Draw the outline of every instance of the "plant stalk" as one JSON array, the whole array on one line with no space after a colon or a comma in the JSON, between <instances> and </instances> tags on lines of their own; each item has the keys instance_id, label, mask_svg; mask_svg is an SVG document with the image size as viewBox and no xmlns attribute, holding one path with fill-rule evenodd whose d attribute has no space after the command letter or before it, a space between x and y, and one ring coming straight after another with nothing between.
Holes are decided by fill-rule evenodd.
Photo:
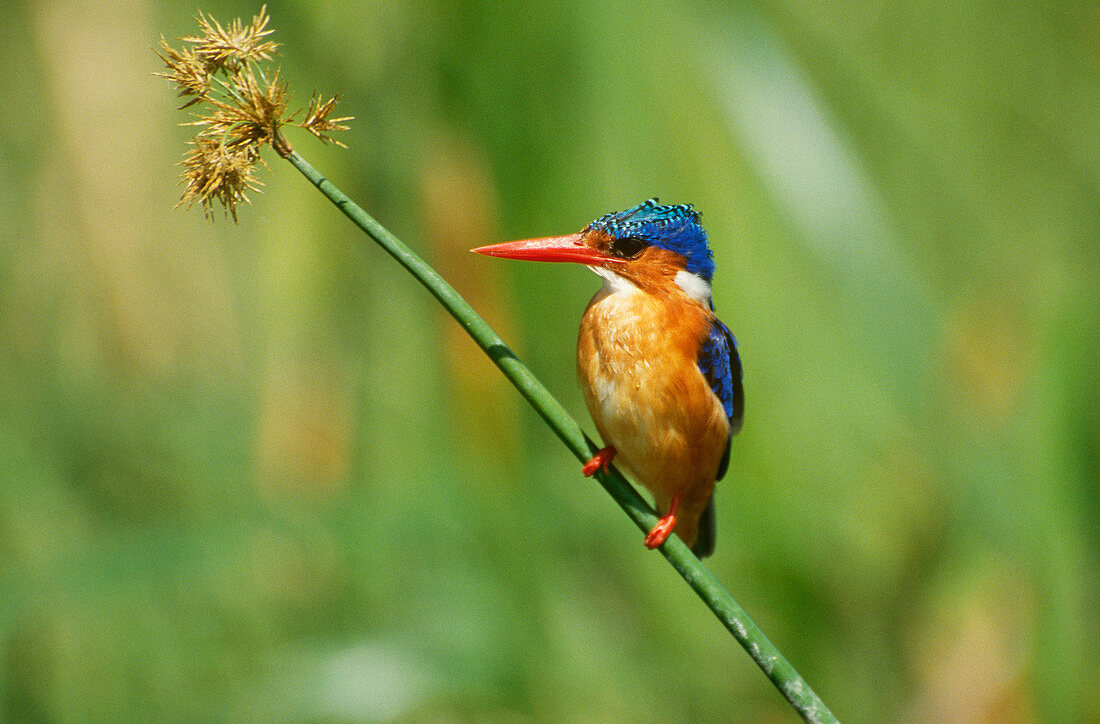
<instances>
[{"instance_id":1,"label":"plant stalk","mask_svg":"<svg viewBox=\"0 0 1100 724\"><path fill-rule=\"evenodd\" d=\"M295 151L279 136L273 144L277 152L291 163L354 223L427 288L484 351L580 461L586 462L598 449L564 408L506 345L500 337L439 273L341 191ZM714 576L676 535L671 535L660 551L717 617L806 722L837 722L836 718ZM610 472L598 472L595 477L643 532L647 532L657 523L658 517L632 486L613 467Z\"/></svg>"}]
</instances>

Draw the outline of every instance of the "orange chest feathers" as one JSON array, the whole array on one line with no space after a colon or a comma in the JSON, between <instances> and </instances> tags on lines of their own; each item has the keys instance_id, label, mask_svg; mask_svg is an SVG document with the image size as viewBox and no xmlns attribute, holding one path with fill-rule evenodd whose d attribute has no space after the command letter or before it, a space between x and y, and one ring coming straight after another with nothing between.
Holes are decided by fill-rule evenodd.
<instances>
[{"instance_id":1,"label":"orange chest feathers","mask_svg":"<svg viewBox=\"0 0 1100 724\"><path fill-rule=\"evenodd\" d=\"M698 352L709 331L712 313L701 304L684 296L659 296L638 290L609 291L606 287L593 298L583 316L578 343L578 375L589 411L605 443L617 448L616 462L653 493L659 501L675 495L704 495L709 498L719 464L727 446L730 428L723 409L697 364Z\"/></svg>"}]
</instances>

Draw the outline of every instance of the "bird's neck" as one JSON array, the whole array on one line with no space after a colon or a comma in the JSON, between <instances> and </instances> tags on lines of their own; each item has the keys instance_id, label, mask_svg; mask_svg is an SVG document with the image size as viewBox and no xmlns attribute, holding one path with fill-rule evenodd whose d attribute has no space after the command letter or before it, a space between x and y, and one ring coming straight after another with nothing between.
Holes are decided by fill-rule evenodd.
<instances>
[{"instance_id":1,"label":"bird's neck","mask_svg":"<svg viewBox=\"0 0 1100 724\"><path fill-rule=\"evenodd\" d=\"M608 270L599 270L605 283L589 303L581 323L581 337L591 336L595 349L609 360L622 352L641 359L665 357L678 354L692 361L696 359L700 343L705 338L713 317L708 294L706 303L687 292L674 280L670 280L656 293Z\"/></svg>"},{"instance_id":2,"label":"bird's neck","mask_svg":"<svg viewBox=\"0 0 1100 724\"><path fill-rule=\"evenodd\" d=\"M622 266L610 267L589 267L603 278L605 283L603 291L607 294L629 294L639 291L670 300L680 296L699 304L708 310L714 309L711 300L711 286L709 280L686 270L684 257L667 249L655 246L647 249L639 259Z\"/></svg>"},{"instance_id":3,"label":"bird's neck","mask_svg":"<svg viewBox=\"0 0 1100 724\"><path fill-rule=\"evenodd\" d=\"M677 304L694 302L709 310L713 308L711 296L711 284L704 279L685 270L678 271L673 274L655 275L635 275L628 277L610 269L595 267L589 267L603 279L603 286L597 296L604 297L612 295L628 296L638 294L651 296L659 300L665 300Z\"/></svg>"}]
</instances>

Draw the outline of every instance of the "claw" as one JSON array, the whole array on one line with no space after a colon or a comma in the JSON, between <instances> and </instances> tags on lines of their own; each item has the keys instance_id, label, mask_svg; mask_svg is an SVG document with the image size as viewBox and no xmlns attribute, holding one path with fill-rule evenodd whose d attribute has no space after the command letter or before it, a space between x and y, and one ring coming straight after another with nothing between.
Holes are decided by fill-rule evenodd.
<instances>
[{"instance_id":1,"label":"claw","mask_svg":"<svg viewBox=\"0 0 1100 724\"><path fill-rule=\"evenodd\" d=\"M607 446L597 452L582 468L582 474L587 477L590 477L601 469L607 473L610 465L616 454L616 449L612 446Z\"/></svg>"},{"instance_id":2,"label":"claw","mask_svg":"<svg viewBox=\"0 0 1100 724\"><path fill-rule=\"evenodd\" d=\"M677 513L680 500L679 495L671 499L668 513L659 520L657 524L653 527L645 537L644 544L648 549L654 549L662 545L667 539L675 527L677 520Z\"/></svg>"}]
</instances>

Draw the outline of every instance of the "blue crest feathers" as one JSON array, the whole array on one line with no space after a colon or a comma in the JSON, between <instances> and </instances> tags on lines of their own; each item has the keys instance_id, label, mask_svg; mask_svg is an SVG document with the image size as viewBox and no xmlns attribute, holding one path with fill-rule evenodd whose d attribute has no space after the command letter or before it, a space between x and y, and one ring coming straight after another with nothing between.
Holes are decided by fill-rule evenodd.
<instances>
[{"instance_id":1,"label":"blue crest feathers","mask_svg":"<svg viewBox=\"0 0 1100 724\"><path fill-rule=\"evenodd\" d=\"M617 239L635 237L651 245L666 249L685 257L686 270L710 282L713 276L715 265L708 245L706 232L699 223L700 216L691 205L660 205L655 197L629 209L604 215L589 224L589 229L601 231Z\"/></svg>"}]
</instances>

